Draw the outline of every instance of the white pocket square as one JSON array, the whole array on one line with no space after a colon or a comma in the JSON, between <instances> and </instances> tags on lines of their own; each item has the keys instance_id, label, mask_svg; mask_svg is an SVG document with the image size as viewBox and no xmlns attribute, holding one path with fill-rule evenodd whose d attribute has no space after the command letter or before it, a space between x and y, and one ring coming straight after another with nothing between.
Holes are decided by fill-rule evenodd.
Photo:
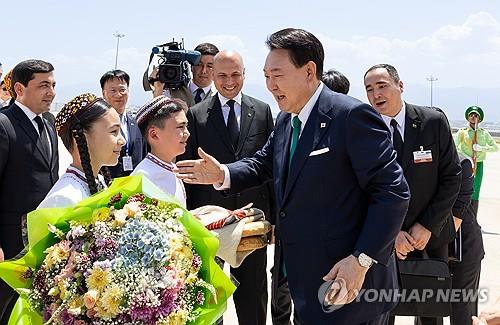
<instances>
[{"instance_id":1,"label":"white pocket square","mask_svg":"<svg viewBox=\"0 0 500 325\"><path fill-rule=\"evenodd\" d=\"M319 149L311 152L309 156L314 156L323 154L329 152L329 148L328 147L324 147L326 148Z\"/></svg>"}]
</instances>

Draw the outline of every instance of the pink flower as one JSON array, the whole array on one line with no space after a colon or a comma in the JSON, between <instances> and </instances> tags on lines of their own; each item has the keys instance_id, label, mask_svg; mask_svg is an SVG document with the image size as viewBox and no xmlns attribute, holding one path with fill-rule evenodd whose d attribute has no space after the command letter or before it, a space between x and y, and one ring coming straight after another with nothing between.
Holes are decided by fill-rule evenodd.
<instances>
[{"instance_id":1,"label":"pink flower","mask_svg":"<svg viewBox=\"0 0 500 325\"><path fill-rule=\"evenodd\" d=\"M67 240L63 240L57 244L61 250L65 253L70 253L71 247L71 242Z\"/></svg>"},{"instance_id":2,"label":"pink flower","mask_svg":"<svg viewBox=\"0 0 500 325\"><path fill-rule=\"evenodd\" d=\"M99 294L97 290L93 289L90 290L84 294L84 303L87 308L90 311L95 305Z\"/></svg>"}]
</instances>

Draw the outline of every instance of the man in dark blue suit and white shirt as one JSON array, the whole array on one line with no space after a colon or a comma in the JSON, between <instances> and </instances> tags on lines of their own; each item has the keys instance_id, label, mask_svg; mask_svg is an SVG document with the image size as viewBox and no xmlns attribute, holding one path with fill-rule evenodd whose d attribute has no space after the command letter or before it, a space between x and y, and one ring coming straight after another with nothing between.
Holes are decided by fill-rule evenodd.
<instances>
[{"instance_id":1,"label":"man in dark blue suit and white shirt","mask_svg":"<svg viewBox=\"0 0 500 325\"><path fill-rule=\"evenodd\" d=\"M303 324L386 324L389 312L396 305L394 301L367 301L361 296L356 299L357 290L364 289L386 290L397 288L394 248L394 240L402 224L408 204L409 192L392 146L389 131L379 115L372 107L348 96L332 92L321 83L324 55L322 45L314 35L304 30L288 28L270 35L266 43L270 50L264 68L267 86L275 98L282 112L278 115L275 128L264 147L252 157L223 166L200 149L201 159L177 163L179 177L190 183L214 184L218 189L227 189L227 194L236 193L261 184L270 178L274 180L278 215L276 219L276 239L281 242L283 258L276 271L286 273L295 307ZM325 281L336 281L324 297L319 293ZM346 292L344 307L329 305Z\"/></svg>"},{"instance_id":2,"label":"man in dark blue suit and white shirt","mask_svg":"<svg viewBox=\"0 0 500 325\"><path fill-rule=\"evenodd\" d=\"M120 131L126 142L121 151L117 166L108 167L112 178L128 176L133 170L143 159L147 153L147 145L136 123L135 118L127 109L129 90L130 78L128 74L121 70L112 70L107 72L101 77L100 82L103 97L107 103L111 105L116 110L120 117L121 126Z\"/></svg>"}]
</instances>

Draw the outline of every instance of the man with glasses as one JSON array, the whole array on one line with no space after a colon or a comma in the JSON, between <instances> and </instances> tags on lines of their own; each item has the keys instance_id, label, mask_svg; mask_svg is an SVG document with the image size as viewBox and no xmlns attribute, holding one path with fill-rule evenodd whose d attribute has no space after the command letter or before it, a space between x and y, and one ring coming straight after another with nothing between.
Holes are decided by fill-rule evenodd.
<instances>
[{"instance_id":1,"label":"man with glasses","mask_svg":"<svg viewBox=\"0 0 500 325\"><path fill-rule=\"evenodd\" d=\"M101 77L100 81L103 97L120 115L121 127L121 132L127 143L122 148L118 164L109 168L112 178L128 176L142 159L147 155L147 146L136 123L135 119L127 110L130 77L126 72L119 70L112 70L107 72Z\"/></svg>"}]
</instances>

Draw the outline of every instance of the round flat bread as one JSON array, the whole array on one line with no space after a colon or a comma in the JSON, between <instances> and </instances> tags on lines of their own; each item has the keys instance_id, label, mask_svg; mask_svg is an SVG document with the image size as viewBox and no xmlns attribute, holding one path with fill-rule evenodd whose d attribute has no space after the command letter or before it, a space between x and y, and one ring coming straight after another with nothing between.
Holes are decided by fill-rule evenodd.
<instances>
[{"instance_id":1,"label":"round flat bread","mask_svg":"<svg viewBox=\"0 0 500 325\"><path fill-rule=\"evenodd\" d=\"M238 253L239 252L248 251L258 249L267 246L267 237L264 235L258 235L260 236L243 237L240 242L237 248Z\"/></svg>"},{"instance_id":2,"label":"round flat bread","mask_svg":"<svg viewBox=\"0 0 500 325\"><path fill-rule=\"evenodd\" d=\"M268 221L262 220L264 221L258 221L246 223L243 229L242 236L242 237L246 237L262 235L267 234L271 229L271 225Z\"/></svg>"}]
</instances>

